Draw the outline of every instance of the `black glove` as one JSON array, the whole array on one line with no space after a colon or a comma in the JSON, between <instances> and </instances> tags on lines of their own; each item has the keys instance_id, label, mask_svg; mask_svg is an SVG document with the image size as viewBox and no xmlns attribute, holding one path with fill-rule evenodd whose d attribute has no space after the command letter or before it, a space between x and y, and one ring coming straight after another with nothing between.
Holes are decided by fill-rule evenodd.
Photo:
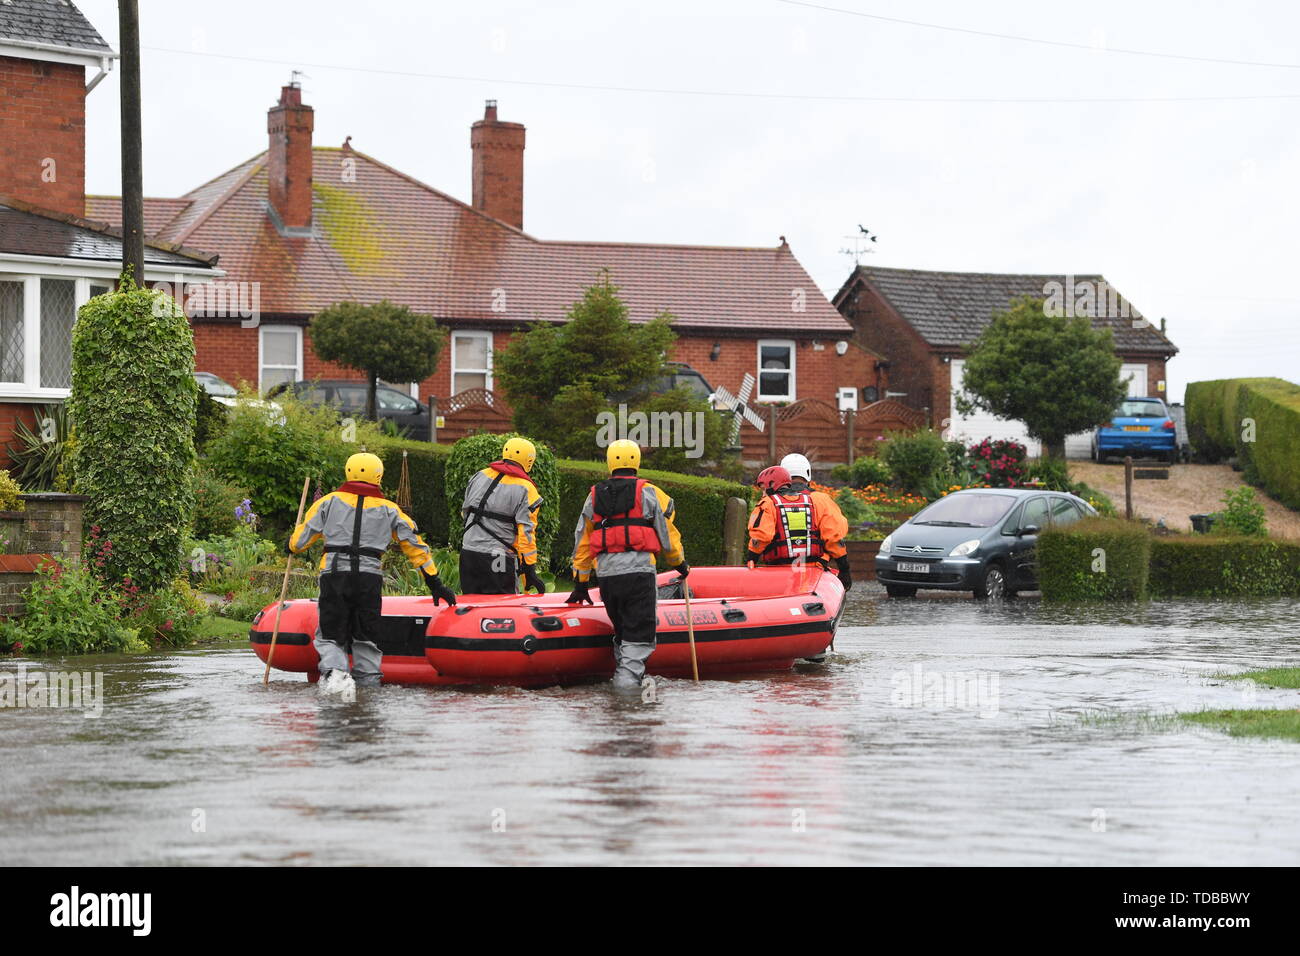
<instances>
[{"instance_id":1,"label":"black glove","mask_svg":"<svg viewBox=\"0 0 1300 956\"><path fill-rule=\"evenodd\" d=\"M688 576L690 569L688 564L684 560L674 568L680 575L683 580Z\"/></svg>"},{"instance_id":2,"label":"black glove","mask_svg":"<svg viewBox=\"0 0 1300 956\"><path fill-rule=\"evenodd\" d=\"M529 587L534 588L540 594L545 594L547 591L546 585L537 572L535 565L525 564L523 572L525 593Z\"/></svg>"},{"instance_id":3,"label":"black glove","mask_svg":"<svg viewBox=\"0 0 1300 956\"><path fill-rule=\"evenodd\" d=\"M846 592L852 587L852 580L848 556L844 555L835 559L838 570L838 577Z\"/></svg>"},{"instance_id":4,"label":"black glove","mask_svg":"<svg viewBox=\"0 0 1300 956\"><path fill-rule=\"evenodd\" d=\"M425 572L424 576L426 584L434 601L436 607L440 600L445 600L449 606L455 606L457 602L455 593L441 582L440 577L436 574L431 575Z\"/></svg>"},{"instance_id":5,"label":"black glove","mask_svg":"<svg viewBox=\"0 0 1300 956\"><path fill-rule=\"evenodd\" d=\"M586 604L591 605L594 603L589 595L589 582L576 581L573 590L566 600L565 604Z\"/></svg>"},{"instance_id":6,"label":"black glove","mask_svg":"<svg viewBox=\"0 0 1300 956\"><path fill-rule=\"evenodd\" d=\"M747 552L746 557L746 563L758 566L762 564L762 556L761 552L757 552L752 550Z\"/></svg>"}]
</instances>

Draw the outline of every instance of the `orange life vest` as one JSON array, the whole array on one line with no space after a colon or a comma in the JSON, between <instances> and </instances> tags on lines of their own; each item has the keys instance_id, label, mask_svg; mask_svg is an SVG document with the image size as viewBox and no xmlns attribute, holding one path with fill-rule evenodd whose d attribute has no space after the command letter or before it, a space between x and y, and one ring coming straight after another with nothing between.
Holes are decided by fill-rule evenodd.
<instances>
[{"instance_id":1,"label":"orange life vest","mask_svg":"<svg viewBox=\"0 0 1300 956\"><path fill-rule=\"evenodd\" d=\"M771 495L770 499L776 509L776 518L773 538L764 550L763 558L766 563L789 563L797 558L814 559L821 557L824 553L822 542L814 517L813 499L809 493L803 492L789 496L782 494Z\"/></svg>"},{"instance_id":2,"label":"orange life vest","mask_svg":"<svg viewBox=\"0 0 1300 956\"><path fill-rule=\"evenodd\" d=\"M591 496L593 515L593 531L590 537L590 549L594 554L634 551L655 552L663 550L653 520L644 514L643 491L647 480L630 476L613 476L592 487Z\"/></svg>"}]
</instances>

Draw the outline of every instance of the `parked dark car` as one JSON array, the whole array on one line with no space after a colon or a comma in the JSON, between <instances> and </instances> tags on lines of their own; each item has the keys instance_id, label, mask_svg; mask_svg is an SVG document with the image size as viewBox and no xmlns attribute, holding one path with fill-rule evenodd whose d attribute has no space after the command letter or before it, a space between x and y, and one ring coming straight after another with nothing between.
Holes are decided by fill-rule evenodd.
<instances>
[{"instance_id":1,"label":"parked dark car","mask_svg":"<svg viewBox=\"0 0 1300 956\"><path fill-rule=\"evenodd\" d=\"M300 400L313 404L334 406L343 417L363 417L366 408L367 386L365 382L350 380L319 380L295 382L278 386L270 391L269 398L290 389ZM390 421L409 438L429 441L431 419L428 405L413 398L408 393L379 382L376 391L376 411L378 419Z\"/></svg>"},{"instance_id":2,"label":"parked dark car","mask_svg":"<svg viewBox=\"0 0 1300 956\"><path fill-rule=\"evenodd\" d=\"M967 489L953 493L928 505L884 539L875 561L877 576L891 597L913 597L918 589L971 591L977 599L1012 597L1017 591L1038 589L1035 546L1038 533L1047 526L1065 524L1097 513L1090 505L1072 494L1030 489Z\"/></svg>"},{"instance_id":3,"label":"parked dark car","mask_svg":"<svg viewBox=\"0 0 1300 956\"><path fill-rule=\"evenodd\" d=\"M703 375L688 364L668 361L665 374L636 389L622 392L609 397L612 403L627 402L654 395L659 395L683 387L688 388L694 397L710 401L714 390Z\"/></svg>"},{"instance_id":4,"label":"parked dark car","mask_svg":"<svg viewBox=\"0 0 1300 956\"><path fill-rule=\"evenodd\" d=\"M1133 397L1122 400L1109 422L1097 429L1093 438L1093 456L1095 461L1103 462L1112 456L1158 457L1174 464L1179 459L1179 446L1176 420L1163 400L1157 397Z\"/></svg>"}]
</instances>

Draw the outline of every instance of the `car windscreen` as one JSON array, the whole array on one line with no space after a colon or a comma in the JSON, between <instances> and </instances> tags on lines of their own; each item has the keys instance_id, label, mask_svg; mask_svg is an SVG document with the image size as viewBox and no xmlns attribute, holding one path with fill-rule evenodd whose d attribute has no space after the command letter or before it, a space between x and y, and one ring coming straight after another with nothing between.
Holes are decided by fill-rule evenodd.
<instances>
[{"instance_id":1,"label":"car windscreen","mask_svg":"<svg viewBox=\"0 0 1300 956\"><path fill-rule=\"evenodd\" d=\"M1160 418L1166 417L1166 409L1162 402L1155 401L1131 399L1122 402L1116 412L1114 417L1137 417Z\"/></svg>"},{"instance_id":2,"label":"car windscreen","mask_svg":"<svg viewBox=\"0 0 1300 956\"><path fill-rule=\"evenodd\" d=\"M959 493L940 499L918 513L911 523L919 525L935 525L961 527L991 527L1002 519L1016 502L1015 496L992 493Z\"/></svg>"}]
</instances>

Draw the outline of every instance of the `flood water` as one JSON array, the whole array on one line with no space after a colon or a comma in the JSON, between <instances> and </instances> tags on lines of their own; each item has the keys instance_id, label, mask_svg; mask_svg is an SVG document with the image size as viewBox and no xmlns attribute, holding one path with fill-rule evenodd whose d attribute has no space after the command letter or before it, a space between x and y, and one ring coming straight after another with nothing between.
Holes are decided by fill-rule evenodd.
<instances>
[{"instance_id":1,"label":"flood water","mask_svg":"<svg viewBox=\"0 0 1300 956\"><path fill-rule=\"evenodd\" d=\"M70 708L0 710L0 857L8 864L941 864L1294 864L1300 860L1300 744L1248 739L1147 717L1206 707L1300 706L1300 693L1218 681L1212 674L1300 661L1300 619L1294 602L1178 603L1057 609L1028 598L1003 606L950 598L888 601L868 584L854 590L829 663L763 679L661 683L657 703L618 699L602 686L544 690L383 687L347 705L284 673L263 689L260 663L244 645L220 645L169 655L25 662L29 669L103 670L104 714L93 720Z\"/></svg>"}]
</instances>

